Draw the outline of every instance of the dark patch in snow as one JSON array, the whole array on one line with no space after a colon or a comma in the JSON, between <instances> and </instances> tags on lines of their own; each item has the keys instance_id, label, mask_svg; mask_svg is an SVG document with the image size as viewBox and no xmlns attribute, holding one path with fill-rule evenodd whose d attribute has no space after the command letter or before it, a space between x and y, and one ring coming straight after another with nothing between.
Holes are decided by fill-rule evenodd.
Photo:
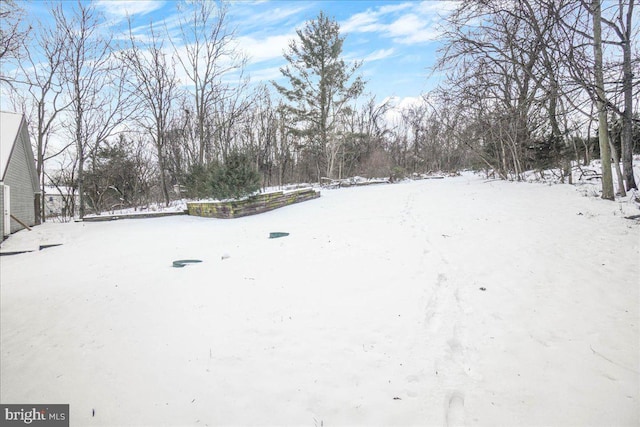
<instances>
[{"instance_id":1,"label":"dark patch in snow","mask_svg":"<svg viewBox=\"0 0 640 427\"><path fill-rule=\"evenodd\" d=\"M191 263L199 263L203 262L201 260L193 259L186 259L184 260L179 260L173 261L173 267L176 268L182 268Z\"/></svg>"}]
</instances>

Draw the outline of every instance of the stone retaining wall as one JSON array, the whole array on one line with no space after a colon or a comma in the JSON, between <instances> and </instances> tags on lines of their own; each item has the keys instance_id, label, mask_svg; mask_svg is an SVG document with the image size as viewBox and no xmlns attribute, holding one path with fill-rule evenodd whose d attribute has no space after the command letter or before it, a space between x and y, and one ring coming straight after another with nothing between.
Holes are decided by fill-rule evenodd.
<instances>
[{"instance_id":1,"label":"stone retaining wall","mask_svg":"<svg viewBox=\"0 0 640 427\"><path fill-rule=\"evenodd\" d=\"M288 192L278 192L259 194L242 200L226 201L196 202L188 202L187 205L189 215L227 219L241 217L265 212L296 203L298 203L320 197L320 193L313 189L309 188Z\"/></svg>"},{"instance_id":2,"label":"stone retaining wall","mask_svg":"<svg viewBox=\"0 0 640 427\"><path fill-rule=\"evenodd\" d=\"M126 219L142 219L162 217L171 216L183 215L187 215L187 211L170 211L168 212L146 212L142 213L120 214L107 214L86 216L81 220L87 222L97 222L117 220Z\"/></svg>"}]
</instances>

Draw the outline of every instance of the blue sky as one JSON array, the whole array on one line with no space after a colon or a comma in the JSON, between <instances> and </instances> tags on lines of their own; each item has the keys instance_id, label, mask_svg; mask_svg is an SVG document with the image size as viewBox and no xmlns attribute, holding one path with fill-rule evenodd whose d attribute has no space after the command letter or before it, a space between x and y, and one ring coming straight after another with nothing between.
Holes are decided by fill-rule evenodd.
<instances>
[{"instance_id":1,"label":"blue sky","mask_svg":"<svg viewBox=\"0 0 640 427\"><path fill-rule=\"evenodd\" d=\"M387 97L416 97L436 84L437 77L431 76L428 67L434 63L438 41L438 26L442 21L441 17L449 13L457 4L450 2L426 1L376 1L354 0L331 1L327 0L304 1L271 0L265 1L234 0L230 2L230 25L235 28L239 45L249 57L247 70L253 82L266 81L281 78L279 68L286 63L282 54L290 39L295 38L295 29L303 26L305 22L316 17L321 10L339 22L342 34L346 36L343 54L347 60L364 60L360 72L367 82L367 91L375 95L379 101ZM108 29L116 37L125 35L127 14L131 16L134 27L145 28L151 22L155 24L166 23L167 28L177 25L177 10L175 1L117 0L97 0L96 5L109 22ZM30 11L30 17L45 17L45 3L33 2L24 4ZM73 2L69 1L64 4L72 6Z\"/></svg>"}]
</instances>

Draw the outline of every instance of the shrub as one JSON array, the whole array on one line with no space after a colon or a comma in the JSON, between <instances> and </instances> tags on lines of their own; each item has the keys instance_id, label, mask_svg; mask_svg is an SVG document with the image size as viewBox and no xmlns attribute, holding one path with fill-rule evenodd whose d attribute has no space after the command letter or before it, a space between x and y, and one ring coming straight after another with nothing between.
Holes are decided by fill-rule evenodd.
<instances>
[{"instance_id":1,"label":"shrub","mask_svg":"<svg viewBox=\"0 0 640 427\"><path fill-rule=\"evenodd\" d=\"M187 192L187 197L192 198L206 198L211 197L211 190L209 184L211 168L206 166L196 164L192 166L185 178L185 185Z\"/></svg>"},{"instance_id":2,"label":"shrub","mask_svg":"<svg viewBox=\"0 0 640 427\"><path fill-rule=\"evenodd\" d=\"M393 182L400 181L406 177L406 174L405 169L399 166L394 166L391 171L390 181Z\"/></svg>"},{"instance_id":3,"label":"shrub","mask_svg":"<svg viewBox=\"0 0 640 427\"><path fill-rule=\"evenodd\" d=\"M209 176L209 186L212 196L217 199L238 198L252 194L260 189L261 179L259 172L255 169L251 158L247 154L237 151L233 151L227 155L225 163L221 165L214 165Z\"/></svg>"}]
</instances>

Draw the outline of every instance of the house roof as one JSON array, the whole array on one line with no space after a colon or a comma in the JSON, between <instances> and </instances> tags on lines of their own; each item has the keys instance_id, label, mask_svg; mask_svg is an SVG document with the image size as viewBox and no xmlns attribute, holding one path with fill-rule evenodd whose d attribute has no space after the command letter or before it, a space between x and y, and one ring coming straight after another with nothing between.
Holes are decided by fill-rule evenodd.
<instances>
[{"instance_id":1,"label":"house roof","mask_svg":"<svg viewBox=\"0 0 640 427\"><path fill-rule=\"evenodd\" d=\"M30 173L34 193L40 193L39 179L37 174L35 162L27 128L26 120L22 114L0 111L0 181L4 181L6 172L13 152L18 141L23 145L22 147L26 156L25 159L29 175ZM23 137L19 138L21 132Z\"/></svg>"},{"instance_id":2,"label":"house roof","mask_svg":"<svg viewBox=\"0 0 640 427\"><path fill-rule=\"evenodd\" d=\"M18 136L18 134L22 121L23 116L20 114L0 111L0 180L2 180L9 161L14 144Z\"/></svg>"}]
</instances>

